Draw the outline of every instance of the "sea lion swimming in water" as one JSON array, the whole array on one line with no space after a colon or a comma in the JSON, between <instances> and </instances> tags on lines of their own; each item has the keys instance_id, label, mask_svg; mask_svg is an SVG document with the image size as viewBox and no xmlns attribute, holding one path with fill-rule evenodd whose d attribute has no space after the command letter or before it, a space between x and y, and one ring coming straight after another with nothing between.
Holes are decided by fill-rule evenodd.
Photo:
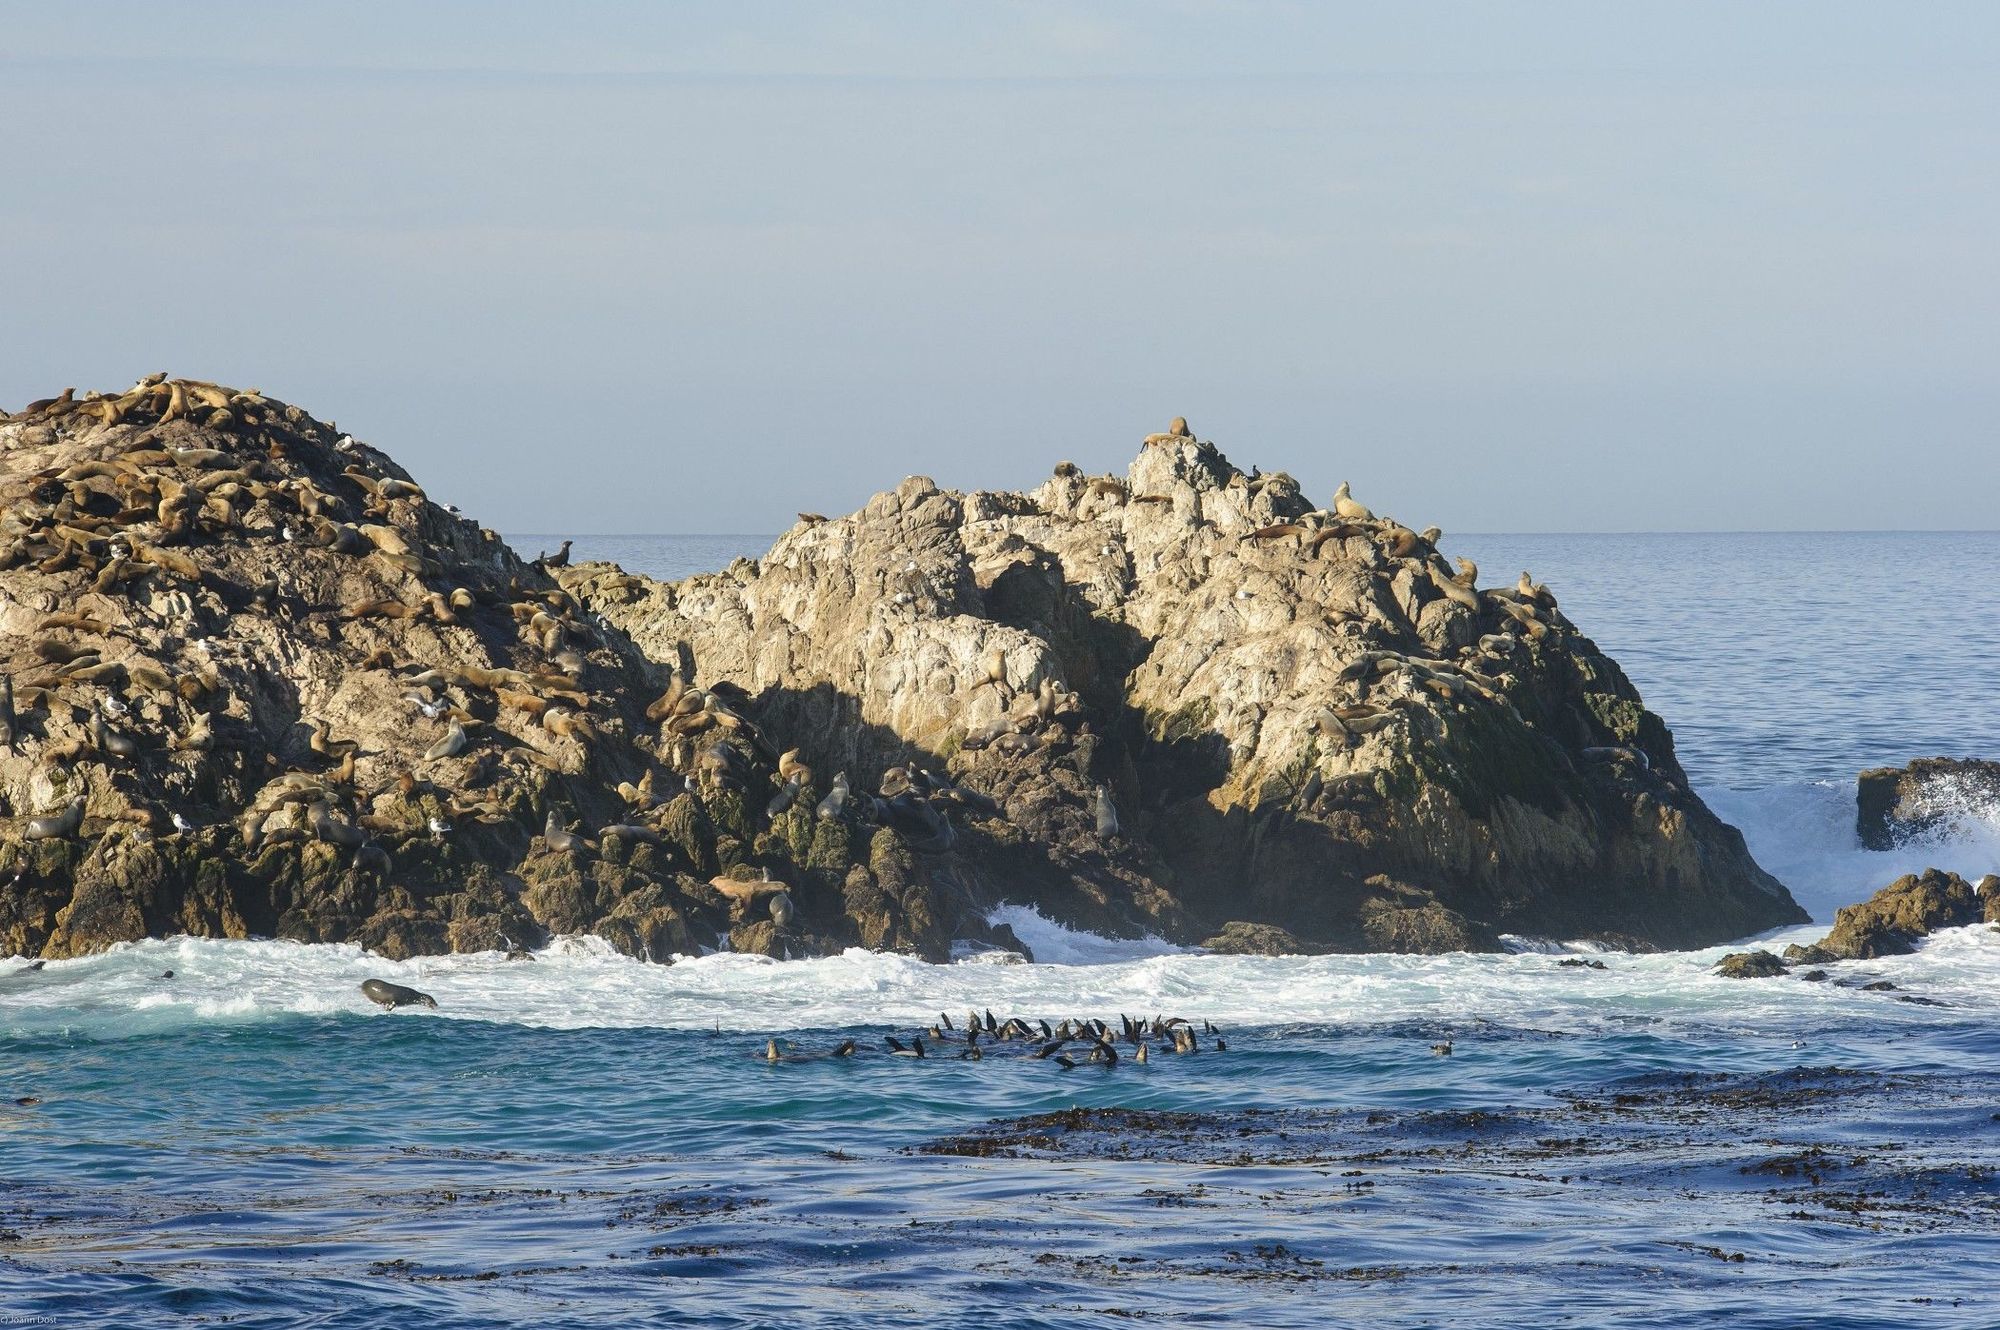
<instances>
[{"instance_id":1,"label":"sea lion swimming in water","mask_svg":"<svg viewBox=\"0 0 2000 1330\"><path fill-rule=\"evenodd\" d=\"M390 1010L403 1006L420 1005L435 1009L438 1005L435 999L429 995L409 987L378 979L371 978L360 985L361 992L370 1000Z\"/></svg>"}]
</instances>

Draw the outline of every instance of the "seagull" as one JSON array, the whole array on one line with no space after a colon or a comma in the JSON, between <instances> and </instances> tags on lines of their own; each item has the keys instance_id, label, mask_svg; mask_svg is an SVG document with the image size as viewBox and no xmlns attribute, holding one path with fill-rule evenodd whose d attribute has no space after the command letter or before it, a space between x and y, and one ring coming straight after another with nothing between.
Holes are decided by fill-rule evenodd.
<instances>
[{"instance_id":1,"label":"seagull","mask_svg":"<svg viewBox=\"0 0 2000 1330\"><path fill-rule=\"evenodd\" d=\"M448 701L443 699L431 700L422 698L413 694L406 694L404 699L413 703L426 719L434 721L442 717L448 709L449 705Z\"/></svg>"},{"instance_id":2,"label":"seagull","mask_svg":"<svg viewBox=\"0 0 2000 1330\"><path fill-rule=\"evenodd\" d=\"M195 827L180 813L176 810L170 818L176 832L181 833L191 832Z\"/></svg>"},{"instance_id":3,"label":"seagull","mask_svg":"<svg viewBox=\"0 0 2000 1330\"><path fill-rule=\"evenodd\" d=\"M441 841L446 833L450 832L452 828L450 824L437 817L433 816L428 820L428 829L433 840Z\"/></svg>"},{"instance_id":4,"label":"seagull","mask_svg":"<svg viewBox=\"0 0 2000 1330\"><path fill-rule=\"evenodd\" d=\"M102 710L107 717L115 719L124 716L129 711L129 707L120 699L107 696L100 703Z\"/></svg>"}]
</instances>

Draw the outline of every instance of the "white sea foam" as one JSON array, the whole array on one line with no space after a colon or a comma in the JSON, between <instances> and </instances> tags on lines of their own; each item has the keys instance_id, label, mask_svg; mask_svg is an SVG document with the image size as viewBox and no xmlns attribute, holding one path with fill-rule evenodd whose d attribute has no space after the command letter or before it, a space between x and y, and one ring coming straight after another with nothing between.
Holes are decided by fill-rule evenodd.
<instances>
[{"instance_id":1,"label":"white sea foam","mask_svg":"<svg viewBox=\"0 0 2000 1330\"><path fill-rule=\"evenodd\" d=\"M553 1028L640 1027L757 1030L918 1023L971 1007L1054 1018L1069 1013L1183 1012L1229 1025L1324 1025L1473 1020L1582 1032L1637 1021L1687 1022L1785 1037L1791 1029L1851 1013L1878 1023L1935 1021L1939 1009L1897 1002L1844 985L1718 980L1710 969L1727 948L1631 957L1583 944L1514 939L1505 955L1232 957L1202 955L1153 938L1113 940L1067 930L1024 905L994 911L1036 953L1033 965L986 953L943 965L856 949L828 958L785 962L725 952L656 965L631 961L597 938L558 938L530 964L487 953L390 962L353 946L177 939L123 945L99 956L50 963L37 974L0 961L0 1029L114 1037L183 1025L374 1013L357 986L373 975L420 987L440 999L439 1016ZM1837 906L1864 898L1902 872L1934 865L1975 877L2000 865L2000 818L1993 809L1967 808L1951 834L1889 852L1863 851L1854 830L1852 786L1827 783L1713 797L1717 811L1743 828L1752 850L1822 922L1761 939L1767 947L1815 939ZM1982 925L1939 933L1916 954L1841 968L1840 977L1886 978L1974 1014L2000 1013L2000 934ZM1563 952L1604 958L1606 971L1562 967Z\"/></svg>"},{"instance_id":2,"label":"white sea foam","mask_svg":"<svg viewBox=\"0 0 2000 1330\"><path fill-rule=\"evenodd\" d=\"M1967 797L1953 811L1952 824L1933 835L1883 852L1863 849L1856 827L1855 784L1851 781L1825 781L1745 792L1721 790L1704 794L1717 814L1740 828L1755 859L1785 884L1818 923L1829 923L1838 907L1865 899L1900 875L1934 867L1956 872L1974 882L1986 873L2000 871L2000 807Z\"/></svg>"},{"instance_id":3,"label":"white sea foam","mask_svg":"<svg viewBox=\"0 0 2000 1330\"><path fill-rule=\"evenodd\" d=\"M562 940L529 964L488 953L389 962L349 946L176 939L127 945L95 957L50 963L39 975L9 971L0 981L0 1027L22 1034L60 1029L79 1036L114 1037L189 1025L375 1012L357 990L361 980L375 975L422 988L439 998L438 1016L555 1028L640 1027L754 1030L928 1023L940 1010L959 1015L969 1007L1053 1018L1069 1013L1182 1012L1231 1025L1360 1025L1413 1020L1464 1023L1474 1019L1583 1033L1630 1022L1659 1020L1779 1035L1850 1012L1879 1023L1936 1019L1936 1009L1904 1005L1841 985L1721 980L1709 969L1725 949L1638 956L1606 954L1606 971L1562 968L1560 956L1539 952L1470 956L1225 957L1178 953L1091 964L928 964L913 958L854 950L829 958L784 962L729 952L652 966L613 954L591 940ZM1983 926L1942 932L1917 954L1843 968L1842 976L1884 977L1979 1015L2000 1013L2000 934ZM1811 939L1819 930L1802 927L1769 942ZM427 1019L429 1012L381 1018Z\"/></svg>"}]
</instances>

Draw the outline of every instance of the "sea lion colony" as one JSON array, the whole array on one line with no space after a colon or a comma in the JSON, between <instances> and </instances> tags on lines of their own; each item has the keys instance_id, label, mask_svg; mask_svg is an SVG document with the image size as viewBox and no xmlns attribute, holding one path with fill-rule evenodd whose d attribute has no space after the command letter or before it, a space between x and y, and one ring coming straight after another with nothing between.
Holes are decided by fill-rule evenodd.
<instances>
[{"instance_id":1,"label":"sea lion colony","mask_svg":"<svg viewBox=\"0 0 2000 1330\"><path fill-rule=\"evenodd\" d=\"M126 394L53 397L5 420L0 616L16 647L0 664L0 766L11 834L0 840L0 869L18 890L1 908L0 947L63 954L157 931L363 940L396 955L591 929L656 960L726 938L776 954L895 939L900 898L877 910L880 937L855 936L841 898L875 828L895 828L917 853L949 850L966 818L1000 819L997 803L920 763L886 770L872 795L839 773L829 783L764 737L739 689L697 686L691 658L663 671L640 661L537 565L519 564L492 533L445 512L375 450L258 393L153 375ZM119 880L69 901L66 882L136 857L149 883ZM1010 936L974 925L956 932L1005 945Z\"/></svg>"},{"instance_id":2,"label":"sea lion colony","mask_svg":"<svg viewBox=\"0 0 2000 1330\"><path fill-rule=\"evenodd\" d=\"M523 564L493 534L439 506L377 450L262 394L155 374L121 395L61 393L0 422L0 793L10 817L0 838L0 949L59 956L164 932L356 941L395 957L587 931L653 960L718 944L783 956L863 944L944 958L955 941L1024 949L985 912L1011 890L1084 927L1149 927L1192 942L1227 903L1180 904L1158 843L1130 825L1146 794L1103 695L1090 700L1020 627L992 624L953 690L954 717L984 716L941 738L889 731L841 752L828 738L873 732L809 704L845 687L758 678L737 659L758 634L691 624L670 641L635 614L674 590L602 565ZM1475 568L1445 569L1433 540L1385 519L1310 508L1287 477L1235 473L1181 424L1147 448L1201 471L1195 530L1238 551L1226 570L1242 598L1274 595L1270 569L1313 562L1371 589L1319 625L1339 643L1337 689L1300 718L1318 752L1424 741L1454 712L1487 709L1528 725L1553 715L1544 684L1581 646L1543 587L1477 590ZM1679 773L1658 734L1594 724L1577 758L1674 804ZM867 609L900 633L958 593L900 554ZM1188 486L1158 496L1075 474L999 506L1182 508ZM1324 816L1365 796L1353 780L1298 768L1281 793L1258 777L1259 825L1285 810ZM853 518L806 520L786 539L854 540L858 523L890 500L921 511L939 492L914 480ZM1464 929L1397 942L1400 923L1358 945L1467 945ZM1364 893L1408 914L1430 908L1390 882ZM684 585L690 604L714 584L755 582L757 565ZM904 679L896 692L914 705L938 692L935 680ZM858 648L869 661L899 660L886 639Z\"/></svg>"}]
</instances>

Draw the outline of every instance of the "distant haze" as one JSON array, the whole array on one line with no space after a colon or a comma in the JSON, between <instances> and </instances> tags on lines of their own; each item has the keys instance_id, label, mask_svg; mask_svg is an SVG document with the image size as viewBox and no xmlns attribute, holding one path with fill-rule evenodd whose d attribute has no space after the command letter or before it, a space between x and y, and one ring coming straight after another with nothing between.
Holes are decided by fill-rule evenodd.
<instances>
[{"instance_id":1,"label":"distant haze","mask_svg":"<svg viewBox=\"0 0 2000 1330\"><path fill-rule=\"evenodd\" d=\"M113 389L153 369L264 388L393 453L439 497L498 528L542 532L773 531L800 509L844 512L911 472L960 488L1033 485L1060 459L1122 472L1143 435L1181 413L1241 465L1293 472L1322 502L1342 478L1379 511L1452 530L1988 528L2000 479L2000 9L1987 4L870 4L159 4L0 4L0 407L74 386Z\"/></svg>"}]
</instances>

